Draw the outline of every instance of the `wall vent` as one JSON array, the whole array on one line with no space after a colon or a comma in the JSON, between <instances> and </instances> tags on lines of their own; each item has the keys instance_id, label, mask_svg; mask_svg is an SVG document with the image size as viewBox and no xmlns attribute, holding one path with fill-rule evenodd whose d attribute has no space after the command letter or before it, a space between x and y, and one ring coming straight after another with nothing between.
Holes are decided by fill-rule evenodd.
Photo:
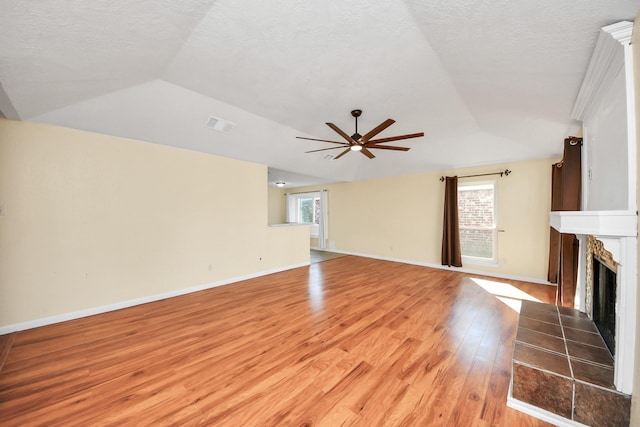
<instances>
[{"instance_id":1,"label":"wall vent","mask_svg":"<svg viewBox=\"0 0 640 427\"><path fill-rule=\"evenodd\" d=\"M235 123L231 122L227 120L212 116L210 116L206 123L206 127L223 133L230 134L235 126Z\"/></svg>"}]
</instances>

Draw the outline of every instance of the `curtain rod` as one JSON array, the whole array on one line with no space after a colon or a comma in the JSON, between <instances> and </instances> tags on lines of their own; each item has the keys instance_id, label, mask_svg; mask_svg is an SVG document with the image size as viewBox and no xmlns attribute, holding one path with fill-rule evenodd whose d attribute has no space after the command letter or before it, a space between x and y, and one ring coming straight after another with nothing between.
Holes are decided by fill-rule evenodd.
<instances>
[{"instance_id":1,"label":"curtain rod","mask_svg":"<svg viewBox=\"0 0 640 427\"><path fill-rule=\"evenodd\" d=\"M474 177L489 176L493 175L508 176L512 171L508 170L510 169L506 169L503 171L493 173L477 174L474 175L460 176L457 178L465 178ZM438 179L442 182L446 179L444 178L446 177L442 176Z\"/></svg>"}]
</instances>

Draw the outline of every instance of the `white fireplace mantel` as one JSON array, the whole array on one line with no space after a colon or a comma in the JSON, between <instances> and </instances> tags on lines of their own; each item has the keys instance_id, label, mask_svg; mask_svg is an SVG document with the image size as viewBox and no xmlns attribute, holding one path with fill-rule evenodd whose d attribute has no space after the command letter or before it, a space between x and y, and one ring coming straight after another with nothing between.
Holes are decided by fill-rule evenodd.
<instances>
[{"instance_id":1,"label":"white fireplace mantel","mask_svg":"<svg viewBox=\"0 0 640 427\"><path fill-rule=\"evenodd\" d=\"M610 252L614 260L618 263L617 286L616 323L615 383L618 390L628 394L632 394L633 386L632 382L635 357L634 343L635 345L637 262L637 242L638 228L637 213L633 211L556 211L550 213L550 223L552 227L562 233L577 235L580 245L578 273L578 299L576 307L585 312L585 296L586 279L585 275L586 255L586 235L592 235L602 242L606 250Z\"/></svg>"},{"instance_id":2,"label":"white fireplace mantel","mask_svg":"<svg viewBox=\"0 0 640 427\"><path fill-rule=\"evenodd\" d=\"M574 234L578 236L584 236L591 235L595 236L604 243L606 248L612 255L614 260L618 263L624 265L628 264L628 260L626 260L622 253L623 250L621 238L636 238L638 233L638 216L636 212L632 211L554 211L550 213L550 225L559 232L567 234Z\"/></svg>"},{"instance_id":3,"label":"white fireplace mantel","mask_svg":"<svg viewBox=\"0 0 640 427\"><path fill-rule=\"evenodd\" d=\"M550 213L550 225L561 233L618 237L637 237L637 213L634 211L555 211Z\"/></svg>"}]
</instances>

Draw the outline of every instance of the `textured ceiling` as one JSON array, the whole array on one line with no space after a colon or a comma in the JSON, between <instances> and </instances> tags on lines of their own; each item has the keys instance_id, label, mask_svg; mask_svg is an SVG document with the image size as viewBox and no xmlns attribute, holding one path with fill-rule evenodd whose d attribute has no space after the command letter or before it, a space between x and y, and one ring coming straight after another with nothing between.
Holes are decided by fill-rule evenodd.
<instances>
[{"instance_id":1,"label":"textured ceiling","mask_svg":"<svg viewBox=\"0 0 640 427\"><path fill-rule=\"evenodd\" d=\"M200 151L267 164L278 178L301 184L377 177L483 164L559 156L563 138L579 129L569 115L601 27L622 20L632 20L640 8L638 0L491 0L431 0L327 0L323 2L211 0L102 0L1 0L0 5L0 113L9 118L41 122ZM324 122L333 122L350 134L354 127L349 111L356 107L365 110L358 124L362 134L389 117L398 121L379 137L424 131L426 136L396 144L412 147L408 153L374 150L375 160L353 152L337 160L326 159L327 153L338 154L339 150L305 154L307 150L329 148L329 144L295 139L295 135L341 140ZM230 134L219 133L204 126L211 114L237 124Z\"/></svg>"}]
</instances>

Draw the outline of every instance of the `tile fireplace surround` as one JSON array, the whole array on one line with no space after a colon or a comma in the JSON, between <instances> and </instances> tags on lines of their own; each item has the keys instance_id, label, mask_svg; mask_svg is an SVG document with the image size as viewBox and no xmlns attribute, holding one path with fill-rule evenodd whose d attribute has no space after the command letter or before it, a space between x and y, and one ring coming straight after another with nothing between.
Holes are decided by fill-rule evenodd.
<instances>
[{"instance_id":1,"label":"tile fireplace surround","mask_svg":"<svg viewBox=\"0 0 640 427\"><path fill-rule=\"evenodd\" d=\"M630 398L634 367L637 267L637 213L633 211L578 211L574 212L551 212L550 225L561 233L576 234L580 243L576 309L523 301L513 356L512 382L507 405L559 426L585 426L629 425ZM612 357L591 318L591 298L587 295L588 265L588 242L595 238L617 266L615 357Z\"/></svg>"},{"instance_id":2,"label":"tile fireplace surround","mask_svg":"<svg viewBox=\"0 0 640 427\"><path fill-rule=\"evenodd\" d=\"M631 397L616 390L614 383L613 359L593 322L583 313L574 309L529 301L522 301L517 334L514 346L512 373L511 399L525 404L539 408L552 414L546 420L562 426L562 419L553 417L558 416L566 419L565 425L620 426L629 426Z\"/></svg>"}]
</instances>

